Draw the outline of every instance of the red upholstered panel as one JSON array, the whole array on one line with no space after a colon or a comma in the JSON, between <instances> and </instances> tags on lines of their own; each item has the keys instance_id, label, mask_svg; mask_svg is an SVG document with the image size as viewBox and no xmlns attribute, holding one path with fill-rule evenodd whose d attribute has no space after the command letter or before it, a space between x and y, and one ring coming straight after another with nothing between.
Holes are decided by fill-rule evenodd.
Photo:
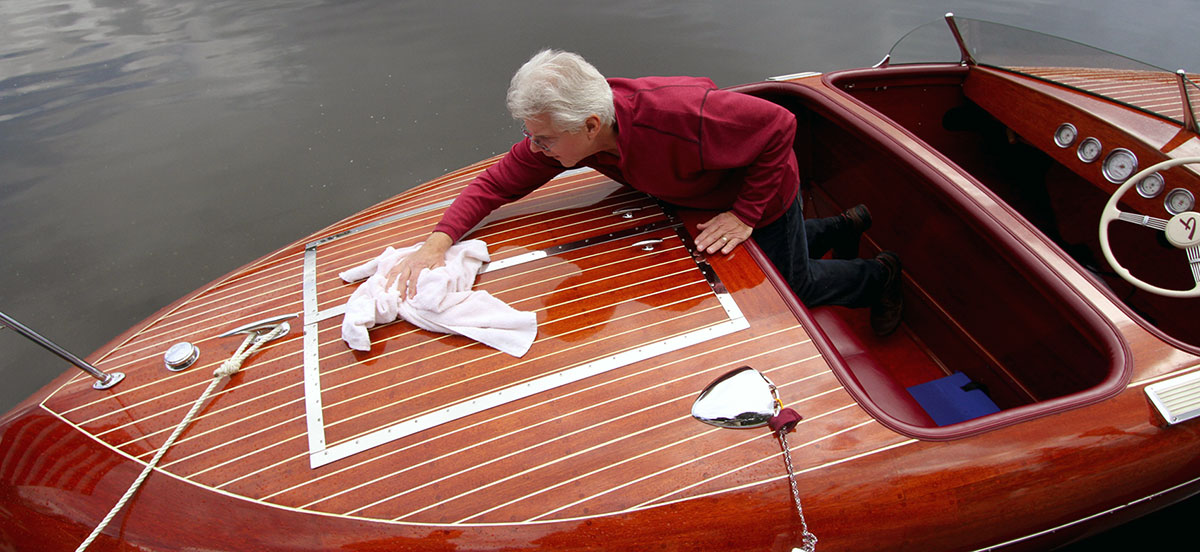
<instances>
[{"instance_id":1,"label":"red upholstered panel","mask_svg":"<svg viewBox=\"0 0 1200 552\"><path fill-rule=\"evenodd\" d=\"M877 406L900 421L920 427L936 427L936 424L905 388L898 383L878 361L876 357L863 345L849 325L832 308L817 308L811 310L814 318L841 355L850 373Z\"/></svg>"}]
</instances>

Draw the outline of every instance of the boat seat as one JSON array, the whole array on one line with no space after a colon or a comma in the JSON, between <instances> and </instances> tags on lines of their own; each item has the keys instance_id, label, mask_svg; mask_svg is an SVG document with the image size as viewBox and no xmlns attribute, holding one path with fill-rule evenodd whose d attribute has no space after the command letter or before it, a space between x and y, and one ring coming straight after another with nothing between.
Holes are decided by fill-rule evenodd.
<instances>
[{"instance_id":1,"label":"boat seat","mask_svg":"<svg viewBox=\"0 0 1200 552\"><path fill-rule=\"evenodd\" d=\"M919 427L938 427L935 422L910 393L891 376L887 370L863 343L854 330L841 316L839 307L820 307L811 310L813 316L842 358L849 372L877 408L884 411L897 420Z\"/></svg>"}]
</instances>

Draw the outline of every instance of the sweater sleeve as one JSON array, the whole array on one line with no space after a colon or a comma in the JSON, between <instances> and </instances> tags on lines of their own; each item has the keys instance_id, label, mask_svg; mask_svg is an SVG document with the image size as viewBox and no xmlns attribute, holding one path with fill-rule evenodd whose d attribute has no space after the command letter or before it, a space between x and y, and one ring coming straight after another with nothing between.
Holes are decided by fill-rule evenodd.
<instances>
[{"instance_id":1,"label":"sweater sleeve","mask_svg":"<svg viewBox=\"0 0 1200 552\"><path fill-rule=\"evenodd\" d=\"M730 210L742 221L752 227L757 227L766 211L782 212L797 195L799 186L797 162L793 148L796 124L794 115L789 111L768 101L735 92L716 90L707 96L703 110L701 144L705 170L742 169L743 181L739 193ZM788 202L773 206L773 202Z\"/></svg>"},{"instance_id":2,"label":"sweater sleeve","mask_svg":"<svg viewBox=\"0 0 1200 552\"><path fill-rule=\"evenodd\" d=\"M505 157L476 177L456 198L434 230L446 233L456 242L498 207L524 197L563 171L563 167L551 158L531 150L528 138L513 146Z\"/></svg>"}]
</instances>

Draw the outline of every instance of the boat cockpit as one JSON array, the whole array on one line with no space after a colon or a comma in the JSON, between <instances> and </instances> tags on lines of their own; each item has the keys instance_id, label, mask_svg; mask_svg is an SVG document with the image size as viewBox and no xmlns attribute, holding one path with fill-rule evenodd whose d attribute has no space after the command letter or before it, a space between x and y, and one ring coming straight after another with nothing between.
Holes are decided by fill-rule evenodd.
<instances>
[{"instance_id":1,"label":"boat cockpit","mask_svg":"<svg viewBox=\"0 0 1200 552\"><path fill-rule=\"evenodd\" d=\"M1181 349L1200 353L1200 329L1185 316L1197 299L1164 296L1127 282L1107 263L1097 226L1111 197L1127 179L1134 190L1122 195L1120 211L1150 216L1133 224L1113 222L1107 233L1113 257L1149 285L1190 291L1200 280L1189 269L1189 254L1155 226L1195 211L1193 194L1200 193L1200 164L1180 164L1142 175L1138 170L1170 159L1200 155L1191 108L1181 90L1197 91L1189 75L1166 72L1077 44L1005 26L947 17L956 35L969 37L951 63L898 64L889 57L879 67L823 75L829 84L886 121L883 125L849 113L844 104L788 82L768 82L738 88L790 108L798 119L796 146L807 216L828 216L861 202L871 207L874 224L864 240L864 257L882 250L898 251L904 261L906 312L902 335L884 340L871 336L861 313L834 307L815 308L811 315L835 353L835 371L862 406L895 431L926 439L952 439L1101 400L1123 390L1132 370L1129 348L1110 320L1084 299L1082 289L1099 288L1149 331ZM956 375L995 403L990 411L948 421L915 398L915 386ZM1098 97L1089 90L1120 82L1136 85L1137 97ZM954 45L955 40L930 40L919 29L906 38L923 46ZM1063 53L1058 59L1038 60L1022 54L1035 43L1037 50ZM1157 112L1137 103L1148 93L1159 93Z\"/></svg>"}]
</instances>

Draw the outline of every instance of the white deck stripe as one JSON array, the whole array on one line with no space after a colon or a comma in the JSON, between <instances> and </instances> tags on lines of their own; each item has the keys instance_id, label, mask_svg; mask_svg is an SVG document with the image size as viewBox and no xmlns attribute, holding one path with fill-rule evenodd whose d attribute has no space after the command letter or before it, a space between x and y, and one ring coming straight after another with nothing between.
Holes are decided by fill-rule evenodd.
<instances>
[{"instance_id":1,"label":"white deck stripe","mask_svg":"<svg viewBox=\"0 0 1200 552\"><path fill-rule=\"evenodd\" d=\"M331 446L325 440L320 399L321 394L319 360L315 339L305 339L305 367L304 371L310 466L314 469L361 452L434 427L585 379L634 363L678 350L748 328L748 323L713 271L698 259L696 265L712 286L717 299L726 312L728 321L645 345L483 395L405 420ZM360 229L350 229L326 238L312 242L306 247L303 289L306 337L311 327L315 336L317 322L333 317L319 310L316 292L316 255L320 247L356 233ZM592 237L552 248L541 253L528 254L514 261L498 262L505 268L543 258L547 255L591 246L672 227L676 227L679 237L688 240L679 223L668 220L636 228Z\"/></svg>"},{"instance_id":2,"label":"white deck stripe","mask_svg":"<svg viewBox=\"0 0 1200 552\"><path fill-rule=\"evenodd\" d=\"M565 370L471 400L456 404L426 415L401 422L351 441L310 454L311 466L315 468L383 444L411 435L415 433L505 404L541 393L625 366L739 331L749 327L745 319L733 320L626 352L616 354L600 360Z\"/></svg>"}]
</instances>

